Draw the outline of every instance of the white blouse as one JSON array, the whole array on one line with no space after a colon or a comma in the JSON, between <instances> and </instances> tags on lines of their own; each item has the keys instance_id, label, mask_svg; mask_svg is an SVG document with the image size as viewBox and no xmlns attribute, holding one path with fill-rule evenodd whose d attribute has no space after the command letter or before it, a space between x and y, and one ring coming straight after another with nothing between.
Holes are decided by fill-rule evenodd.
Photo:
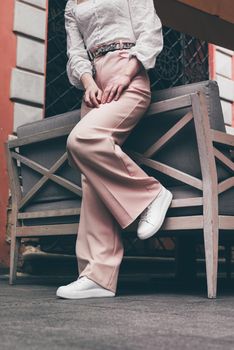
<instances>
[{"instance_id":1,"label":"white blouse","mask_svg":"<svg viewBox=\"0 0 234 350\"><path fill-rule=\"evenodd\" d=\"M67 53L68 59L66 68L69 82L78 89L84 90L81 80L82 73L88 72L93 75L93 63L89 58L87 50L91 50L94 46L120 39L125 39L136 44L128 50L130 58L135 55L142 63L146 70L155 67L156 59L163 47L162 23L157 14L154 5L153 0L86 0L78 4L76 0L68 0L66 4L64 13L67 38Z\"/></svg>"}]
</instances>

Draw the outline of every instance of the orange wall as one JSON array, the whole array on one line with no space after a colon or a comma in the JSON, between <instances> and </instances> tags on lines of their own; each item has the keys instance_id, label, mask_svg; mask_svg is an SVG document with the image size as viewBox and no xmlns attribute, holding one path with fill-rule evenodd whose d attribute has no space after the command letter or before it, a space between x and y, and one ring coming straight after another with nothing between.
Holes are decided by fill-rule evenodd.
<instances>
[{"instance_id":1,"label":"orange wall","mask_svg":"<svg viewBox=\"0 0 234 350\"><path fill-rule=\"evenodd\" d=\"M1 153L0 162L0 175L1 173L0 182L0 266L9 266L9 244L5 243L6 231L6 209L8 201L8 179L6 169L6 164L4 150L4 143L7 139L8 135L13 131L13 102L10 101L9 97L10 91L11 69L16 66L16 37L12 30L13 26L14 8L15 0L8 0L6 1L0 1L0 44L1 50L0 73L0 155Z\"/></svg>"}]
</instances>

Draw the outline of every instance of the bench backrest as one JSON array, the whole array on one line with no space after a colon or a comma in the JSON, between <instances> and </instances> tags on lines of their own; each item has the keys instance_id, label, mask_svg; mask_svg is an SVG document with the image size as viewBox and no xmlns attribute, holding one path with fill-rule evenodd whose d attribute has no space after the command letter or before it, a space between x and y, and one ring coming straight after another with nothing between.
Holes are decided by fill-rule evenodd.
<instances>
[{"instance_id":1,"label":"bench backrest","mask_svg":"<svg viewBox=\"0 0 234 350\"><path fill-rule=\"evenodd\" d=\"M200 179L202 178L194 124L193 120L177 133L169 143L158 152L152 158ZM184 108L173 111L164 113L160 115L150 117L140 121L127 140L124 146L128 149L133 149L142 153L157 140L187 113L192 109L190 108ZM219 94L219 89L216 81L206 81L195 83L152 92L152 102L164 101L168 99L181 96L199 91L204 94L207 102L210 124L211 128L217 130L225 132L225 127ZM155 170L144 167L144 169L157 178L163 183L168 186L174 186L179 185L179 182ZM221 180L227 178L229 174L228 171L219 164L217 164L218 179ZM224 152L229 156L228 152Z\"/></svg>"},{"instance_id":2,"label":"bench backrest","mask_svg":"<svg viewBox=\"0 0 234 350\"><path fill-rule=\"evenodd\" d=\"M201 172L195 132L192 121L187 126L182 129L160 152L156 154L154 159L199 178L201 178ZM188 112L188 109L182 109L175 111L161 114L156 117L143 118L134 129L125 142L122 147L142 152L152 144L171 127L184 115ZM206 81L204 82L176 87L160 91L152 92L152 102L160 101L198 91L202 91L205 95L208 106L208 110L211 127L216 130L225 131L223 116L220 102L218 84L213 81ZM24 146L20 146L20 154L21 154L47 168L50 168L66 151L66 144L67 134L55 138L47 139ZM17 129L18 138L27 137L31 137L45 133L51 133L56 130L63 128L71 129L80 119L80 109L69 112L32 123L21 126ZM40 207L40 203L59 203L63 206L62 202L68 207L77 201L77 196L69 190L62 187L58 184L50 180L33 198L30 202L30 206L35 206ZM41 177L37 172L22 164L21 170L23 190L24 194L28 193ZM66 163L55 173L80 186L81 186L81 177L79 172L73 169ZM179 182L156 171L143 166L148 173L153 175L166 185L179 185ZM219 179L225 179L228 175L227 171L218 165L218 175Z\"/></svg>"},{"instance_id":3,"label":"bench backrest","mask_svg":"<svg viewBox=\"0 0 234 350\"><path fill-rule=\"evenodd\" d=\"M47 168L50 168L66 151L66 144L67 134L61 136L33 143L20 147L20 153L26 157L34 161ZM17 133L18 137L31 137L48 132L52 132L65 127L72 129L75 124L80 120L80 110L76 110L69 112L42 120L37 122L26 124L17 128ZM37 194L31 203L35 203L55 201L60 201L66 199L72 199L76 198L76 195L50 180ZM42 177L39 173L22 164L21 166L21 170L23 186L23 194L25 195L38 181ZM75 171L66 163L55 173L80 186L81 182L80 173Z\"/></svg>"}]
</instances>

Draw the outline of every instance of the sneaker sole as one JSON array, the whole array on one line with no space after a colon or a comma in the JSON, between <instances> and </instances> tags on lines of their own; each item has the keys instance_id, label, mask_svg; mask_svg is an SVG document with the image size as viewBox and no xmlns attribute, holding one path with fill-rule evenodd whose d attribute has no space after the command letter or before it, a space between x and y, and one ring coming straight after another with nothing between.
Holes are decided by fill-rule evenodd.
<instances>
[{"instance_id":1,"label":"sneaker sole","mask_svg":"<svg viewBox=\"0 0 234 350\"><path fill-rule=\"evenodd\" d=\"M162 217L156 229L154 229L154 231L147 234L140 236L142 235L137 234L138 238L142 240L147 239L151 237L158 232L158 231L162 225L166 215L168 209L171 203L173 196L173 195L170 191L166 190L167 191L163 207L163 211L165 211L165 213Z\"/></svg>"},{"instance_id":2,"label":"sneaker sole","mask_svg":"<svg viewBox=\"0 0 234 350\"><path fill-rule=\"evenodd\" d=\"M56 294L57 297L67 299L80 299L86 298L109 297L114 297L115 295L115 293L107 290L108 291L101 291L97 289L92 289L94 290L86 291L81 291L76 293L62 292L57 291Z\"/></svg>"}]
</instances>

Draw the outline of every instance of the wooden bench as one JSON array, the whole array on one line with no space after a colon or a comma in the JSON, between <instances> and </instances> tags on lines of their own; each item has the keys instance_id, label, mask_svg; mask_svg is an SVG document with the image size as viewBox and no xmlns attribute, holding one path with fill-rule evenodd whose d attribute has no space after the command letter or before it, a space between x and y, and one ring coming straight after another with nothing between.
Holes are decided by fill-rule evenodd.
<instances>
[{"instance_id":1,"label":"wooden bench","mask_svg":"<svg viewBox=\"0 0 234 350\"><path fill-rule=\"evenodd\" d=\"M234 233L234 190L233 163L231 159L231 150L234 144L234 136L226 133L219 95L218 85L214 80L176 87L152 93L152 102L147 112L129 136L122 147L124 151L150 175L154 176L173 192L174 196L173 200L159 234L176 235L183 233L182 240L189 240L193 233L204 234L208 298L215 298L217 293L217 274L219 233L225 232ZM80 207L82 198L81 175L67 164L66 143L67 136L80 118L80 110L74 110L66 113L21 126L17 130L17 139L8 141L6 145L8 168L12 198L12 210L10 276L9 283L13 284L15 279L19 247L22 237L36 237L48 235L65 235L76 234L79 223ZM135 232L137 220L123 231Z\"/></svg>"}]
</instances>

